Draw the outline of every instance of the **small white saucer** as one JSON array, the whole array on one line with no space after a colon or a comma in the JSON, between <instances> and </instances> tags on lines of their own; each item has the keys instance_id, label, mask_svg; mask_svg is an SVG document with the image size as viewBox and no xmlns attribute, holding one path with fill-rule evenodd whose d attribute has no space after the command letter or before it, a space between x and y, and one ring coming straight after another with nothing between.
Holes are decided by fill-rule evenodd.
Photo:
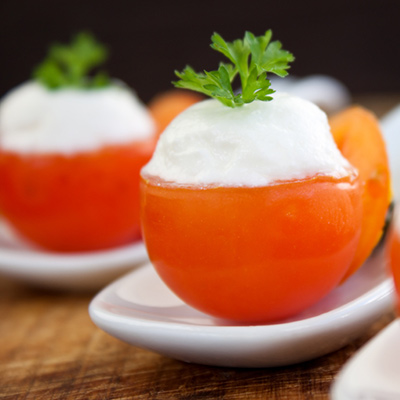
<instances>
[{"instance_id":1,"label":"small white saucer","mask_svg":"<svg viewBox=\"0 0 400 400\"><path fill-rule=\"evenodd\" d=\"M354 356L349 361L338 375L332 387L331 392L332 400L396 400L400 399L400 318L394 321L379 334L371 340Z\"/></svg>"},{"instance_id":2,"label":"small white saucer","mask_svg":"<svg viewBox=\"0 0 400 400\"><path fill-rule=\"evenodd\" d=\"M129 245L109 250L84 253L66 253L48 252L32 247L17 237L11 229L4 221L0 220L0 275L8 276L33 285L55 289L82 290L97 290L133 268L148 261L147 252L142 240Z\"/></svg>"},{"instance_id":3,"label":"small white saucer","mask_svg":"<svg viewBox=\"0 0 400 400\"><path fill-rule=\"evenodd\" d=\"M292 75L283 78L276 76L269 78L271 81L271 87L278 92L286 92L313 102L323 109L329 114L337 112L348 106L351 102L351 94L347 87L341 82L332 76L320 74L316 74L312 75L306 76L300 78Z\"/></svg>"},{"instance_id":4,"label":"small white saucer","mask_svg":"<svg viewBox=\"0 0 400 400\"><path fill-rule=\"evenodd\" d=\"M188 362L218 366L239 367L265 367L286 365L304 361L318 357L338 349L364 333L371 324L393 307L393 287L392 280L386 276L382 246L356 274L313 307L291 319L268 325L242 326L216 319L195 310L185 304L168 289L158 276L150 263L139 268L105 288L92 301L89 308L90 315L95 324L113 336L133 345L157 352L166 356Z\"/></svg>"}]
</instances>

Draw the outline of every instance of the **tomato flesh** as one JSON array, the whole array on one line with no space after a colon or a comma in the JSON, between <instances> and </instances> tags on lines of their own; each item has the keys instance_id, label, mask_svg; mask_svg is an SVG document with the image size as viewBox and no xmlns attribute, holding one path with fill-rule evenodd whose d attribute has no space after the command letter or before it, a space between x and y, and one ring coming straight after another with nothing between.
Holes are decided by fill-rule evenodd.
<instances>
[{"instance_id":1,"label":"tomato flesh","mask_svg":"<svg viewBox=\"0 0 400 400\"><path fill-rule=\"evenodd\" d=\"M361 189L357 179L349 178L338 180L328 177L315 177L300 181L279 183L264 187L181 187L151 178L141 179L141 202L143 234L151 261L165 283L186 303L213 316L241 322L254 323L278 320L298 313L321 299L340 282L351 262L357 246L361 229Z\"/></svg>"},{"instance_id":2,"label":"tomato flesh","mask_svg":"<svg viewBox=\"0 0 400 400\"><path fill-rule=\"evenodd\" d=\"M107 248L123 244L140 237L139 196L139 173L141 168L150 158L155 145L153 140L134 142L122 145L108 146L93 152L84 152L71 155L55 154L24 154L0 150L0 208L4 216L21 235L35 244L48 249L59 251L86 251Z\"/></svg>"}]
</instances>

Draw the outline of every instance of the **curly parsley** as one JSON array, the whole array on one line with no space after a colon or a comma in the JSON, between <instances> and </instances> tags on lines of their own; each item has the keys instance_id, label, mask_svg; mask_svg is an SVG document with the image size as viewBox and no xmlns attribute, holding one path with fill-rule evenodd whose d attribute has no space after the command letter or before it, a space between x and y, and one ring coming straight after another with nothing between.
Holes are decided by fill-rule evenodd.
<instances>
[{"instance_id":1,"label":"curly parsley","mask_svg":"<svg viewBox=\"0 0 400 400\"><path fill-rule=\"evenodd\" d=\"M276 92L270 88L271 83L267 78L267 73L273 73L281 77L288 75L289 62L294 61L294 57L290 52L283 50L280 41L271 41L272 31L268 30L263 36L256 37L250 32L245 32L243 40L239 39L232 42L226 42L219 34L214 33L211 38L212 42L211 47L229 59L232 63L220 63L218 70L200 73L195 72L189 65L182 72L174 71L180 80L172 83L179 88L193 90L214 98L229 107L237 107L255 100L267 101L272 100L271 94ZM235 94L231 84L237 75L239 75L241 86L240 94Z\"/></svg>"}]
</instances>

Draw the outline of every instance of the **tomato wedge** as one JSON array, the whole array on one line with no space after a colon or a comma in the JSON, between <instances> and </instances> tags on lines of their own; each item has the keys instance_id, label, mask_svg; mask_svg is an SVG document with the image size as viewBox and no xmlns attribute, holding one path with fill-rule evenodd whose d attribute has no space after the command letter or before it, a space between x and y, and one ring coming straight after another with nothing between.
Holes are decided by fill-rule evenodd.
<instances>
[{"instance_id":1,"label":"tomato wedge","mask_svg":"<svg viewBox=\"0 0 400 400\"><path fill-rule=\"evenodd\" d=\"M333 136L339 149L351 164L358 169L363 190L363 207L362 232L355 256L346 274L345 278L349 277L361 266L371 253L381 237L385 223L385 219L391 199L390 176L388 158L385 143L379 126L379 122L371 112L359 106L355 106L345 110L330 119L330 123Z\"/></svg>"}]
</instances>

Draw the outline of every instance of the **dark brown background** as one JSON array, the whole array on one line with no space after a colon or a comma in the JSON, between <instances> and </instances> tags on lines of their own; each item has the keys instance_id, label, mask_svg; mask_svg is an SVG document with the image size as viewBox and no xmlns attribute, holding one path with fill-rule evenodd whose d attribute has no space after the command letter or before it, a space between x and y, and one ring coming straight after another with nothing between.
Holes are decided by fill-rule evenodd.
<instances>
[{"instance_id":1,"label":"dark brown background","mask_svg":"<svg viewBox=\"0 0 400 400\"><path fill-rule=\"evenodd\" d=\"M157 91L168 89L174 77L173 69L181 69L188 63L196 69L214 69L221 58L209 47L211 33L217 31L229 41L242 36L244 31L249 30L260 36L268 27L273 30L275 39L279 39L297 58L290 72L299 76L317 73L329 74L343 81L353 93L368 92L395 92L400 90L400 27L400 0L382 0L378 1L356 0L250 1L164 1L160 2L127 0L102 1L84 0L0 0L0 96L17 84L29 78L33 66L41 60L49 43L55 41L68 41L73 33L87 28L111 47L112 57L108 64L109 72L135 88L141 98L147 102Z\"/></svg>"}]
</instances>

